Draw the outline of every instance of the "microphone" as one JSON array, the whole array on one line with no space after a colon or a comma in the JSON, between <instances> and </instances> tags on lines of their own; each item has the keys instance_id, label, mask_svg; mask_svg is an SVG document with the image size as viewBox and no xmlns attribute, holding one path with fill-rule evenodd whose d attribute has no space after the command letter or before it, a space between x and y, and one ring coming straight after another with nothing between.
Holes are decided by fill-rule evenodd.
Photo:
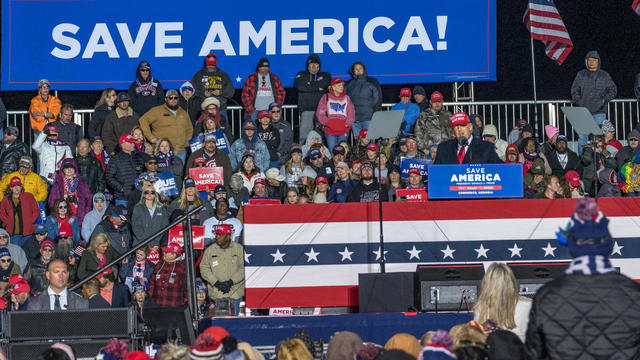
<instances>
[{"instance_id":1,"label":"microphone","mask_svg":"<svg viewBox=\"0 0 640 360\"><path fill-rule=\"evenodd\" d=\"M459 145L462 146L466 146L468 143L468 139L463 135L457 139Z\"/></svg>"}]
</instances>

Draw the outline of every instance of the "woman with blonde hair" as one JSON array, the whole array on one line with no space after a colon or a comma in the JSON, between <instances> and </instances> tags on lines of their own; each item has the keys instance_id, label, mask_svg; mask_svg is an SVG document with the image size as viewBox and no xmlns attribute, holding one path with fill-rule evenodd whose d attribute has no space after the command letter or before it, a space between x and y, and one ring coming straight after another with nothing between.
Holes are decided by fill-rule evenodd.
<instances>
[{"instance_id":1,"label":"woman with blonde hair","mask_svg":"<svg viewBox=\"0 0 640 360\"><path fill-rule=\"evenodd\" d=\"M480 293L478 300L474 306L474 317L477 322L482 323L490 319L497 323L498 327L504 329L512 331L524 342L529 318L529 314L532 304L531 299L519 295L518 283L512 271L506 264L500 263L494 263L489 266L482 280Z\"/></svg>"},{"instance_id":2,"label":"woman with blonde hair","mask_svg":"<svg viewBox=\"0 0 640 360\"><path fill-rule=\"evenodd\" d=\"M186 213L192 209L197 207L203 205L202 209L197 213L193 214L191 217L195 225L202 225L204 221L212 217L215 212L210 202L202 198L196 187L194 179L186 178L185 180L179 197L172 201L169 207L169 218L173 217L176 210L180 213Z\"/></svg>"},{"instance_id":3,"label":"woman with blonde hair","mask_svg":"<svg viewBox=\"0 0 640 360\"><path fill-rule=\"evenodd\" d=\"M143 186L141 197L139 203L134 206L131 219L132 230L134 239L133 246L134 246L156 233L169 224L169 219L170 215L167 209L160 199L159 195L152 184ZM160 243L166 241L166 234L161 237L157 238L148 245L158 251Z\"/></svg>"},{"instance_id":4,"label":"woman with blonde hair","mask_svg":"<svg viewBox=\"0 0 640 360\"><path fill-rule=\"evenodd\" d=\"M135 140L134 146L135 145L134 152L141 152L145 153L149 155L153 155L153 151L154 151L153 147L150 143L145 140L141 127L138 124L131 129L130 134Z\"/></svg>"},{"instance_id":5,"label":"woman with blonde hair","mask_svg":"<svg viewBox=\"0 0 640 360\"><path fill-rule=\"evenodd\" d=\"M94 107L94 112L90 119L88 127L89 138L92 142L96 136L101 136L102 132L102 128L105 120L107 116L113 109L115 105L116 97L116 92L114 88L109 87L104 90L103 91L100 98L96 103Z\"/></svg>"},{"instance_id":6,"label":"woman with blonde hair","mask_svg":"<svg viewBox=\"0 0 640 360\"><path fill-rule=\"evenodd\" d=\"M158 172L173 171L175 181L178 186L182 183L184 164L181 158L175 155L173 151L173 147L170 140L167 138L162 138L156 142L153 150L153 154L158 162Z\"/></svg>"},{"instance_id":7,"label":"woman with blonde hair","mask_svg":"<svg viewBox=\"0 0 640 360\"><path fill-rule=\"evenodd\" d=\"M284 340L280 343L277 355L277 360L313 360L312 355L301 340L296 338L293 338Z\"/></svg>"},{"instance_id":8,"label":"woman with blonde hair","mask_svg":"<svg viewBox=\"0 0 640 360\"><path fill-rule=\"evenodd\" d=\"M110 245L110 240L105 233L98 233L92 238L88 248L83 252L77 271L78 280L83 279L119 256Z\"/></svg>"}]
</instances>

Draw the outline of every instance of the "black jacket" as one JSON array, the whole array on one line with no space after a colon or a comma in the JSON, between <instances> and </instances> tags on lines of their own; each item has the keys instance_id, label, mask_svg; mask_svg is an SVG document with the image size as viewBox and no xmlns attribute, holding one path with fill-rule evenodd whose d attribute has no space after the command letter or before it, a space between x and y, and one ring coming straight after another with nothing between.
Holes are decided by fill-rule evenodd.
<instances>
[{"instance_id":1,"label":"black jacket","mask_svg":"<svg viewBox=\"0 0 640 360\"><path fill-rule=\"evenodd\" d=\"M504 163L498 156L495 150L494 144L484 141L474 139L469 146L462 163L465 164L479 164ZM438 145L437 155L434 164L458 164L458 160L457 156L458 152L458 143L456 139L450 139Z\"/></svg>"},{"instance_id":2,"label":"black jacket","mask_svg":"<svg viewBox=\"0 0 640 360\"><path fill-rule=\"evenodd\" d=\"M621 169L624 164L633 160L633 158L640 148L640 147L636 147L636 150L632 149L628 144L618 151L618 152L615 157L616 159L617 166L617 170Z\"/></svg>"},{"instance_id":3,"label":"black jacket","mask_svg":"<svg viewBox=\"0 0 640 360\"><path fill-rule=\"evenodd\" d=\"M107 308L111 307L109 303L100 296L100 294L95 294L95 295L88 299L89 305L89 309Z\"/></svg>"},{"instance_id":4,"label":"black jacket","mask_svg":"<svg viewBox=\"0 0 640 360\"><path fill-rule=\"evenodd\" d=\"M45 274L47 270L48 264L44 264L39 256L35 259L30 261L25 272L24 271L24 276L28 281L31 288L31 293L39 293L46 290L49 285L49 281L47 279Z\"/></svg>"},{"instance_id":5,"label":"black jacket","mask_svg":"<svg viewBox=\"0 0 640 360\"><path fill-rule=\"evenodd\" d=\"M106 118L113 109L113 107L108 106L105 102L95 109L93 115L92 115L88 125L88 130L89 140L92 141L94 140L95 136L102 136L102 129Z\"/></svg>"},{"instance_id":6,"label":"black jacket","mask_svg":"<svg viewBox=\"0 0 640 360\"><path fill-rule=\"evenodd\" d=\"M110 238L110 245L108 249L113 249L116 254L112 257L115 258L131 248L132 241L131 230L130 226L128 222L123 223L117 230L107 215L101 222L96 225L91 237L92 238L99 233L104 233ZM94 259L97 263L97 258ZM107 251L108 254L110 250Z\"/></svg>"},{"instance_id":7,"label":"black jacket","mask_svg":"<svg viewBox=\"0 0 640 360\"><path fill-rule=\"evenodd\" d=\"M150 82L150 86L140 86L143 81L139 69L142 63L141 61L136 69L136 80L132 82L128 90L128 94L130 99L130 105L136 113L142 116L151 108L165 103L165 95L161 84L158 80L153 78L151 69L148 74L148 85Z\"/></svg>"},{"instance_id":8,"label":"black jacket","mask_svg":"<svg viewBox=\"0 0 640 360\"><path fill-rule=\"evenodd\" d=\"M201 104L203 100L202 98L194 94L188 100L181 96L179 100L179 105L187 112L194 128L195 128L196 123L201 111Z\"/></svg>"},{"instance_id":9,"label":"black jacket","mask_svg":"<svg viewBox=\"0 0 640 360\"><path fill-rule=\"evenodd\" d=\"M100 162L96 158L89 156L84 156L76 155L75 159L80 177L88 184L91 193L104 192L105 186L105 177Z\"/></svg>"},{"instance_id":10,"label":"black jacket","mask_svg":"<svg viewBox=\"0 0 640 360\"><path fill-rule=\"evenodd\" d=\"M264 141L267 146L269 153L270 157L270 161L276 161L280 158L277 153L280 146L280 134L279 130L274 127L270 125L265 130L260 123L258 124L256 134L260 139Z\"/></svg>"},{"instance_id":11,"label":"black jacket","mask_svg":"<svg viewBox=\"0 0 640 360\"><path fill-rule=\"evenodd\" d=\"M128 154L124 152L120 152L112 157L109 162L106 169L106 175L107 185L109 189L113 194L115 199L121 200L126 200L128 194L132 192L134 188L134 181L139 175L139 171L137 170L133 160L133 154Z\"/></svg>"},{"instance_id":12,"label":"black jacket","mask_svg":"<svg viewBox=\"0 0 640 360\"><path fill-rule=\"evenodd\" d=\"M112 293L112 300L111 307L113 308L128 307L131 299L131 295L127 286L122 284L115 280Z\"/></svg>"},{"instance_id":13,"label":"black jacket","mask_svg":"<svg viewBox=\"0 0 640 360\"><path fill-rule=\"evenodd\" d=\"M375 180L370 184L366 185L361 181L355 184L348 196L347 202L375 202L379 201L379 195L380 193L384 202L388 201L388 193L383 185L381 188L382 190L381 195L379 190L379 186L377 180L373 179Z\"/></svg>"},{"instance_id":14,"label":"black jacket","mask_svg":"<svg viewBox=\"0 0 640 360\"><path fill-rule=\"evenodd\" d=\"M197 96L204 100L205 96L205 89L214 90L220 90L221 94L218 96L213 96L219 100L221 109L226 109L227 105L227 101L233 97L235 90L232 81L227 73L223 71L218 67L215 68L213 72L209 72L205 65L199 71L195 73L191 81L194 88L194 96Z\"/></svg>"},{"instance_id":15,"label":"black jacket","mask_svg":"<svg viewBox=\"0 0 640 360\"><path fill-rule=\"evenodd\" d=\"M582 168L580 164L580 159L574 151L567 149L568 156L567 161L565 168L562 168L558 159L556 151L549 152L545 154L553 175L556 175L564 179L564 175L567 171L572 170L576 171L580 174L582 174Z\"/></svg>"},{"instance_id":16,"label":"black jacket","mask_svg":"<svg viewBox=\"0 0 640 360\"><path fill-rule=\"evenodd\" d=\"M327 90L331 81L331 73L319 71L315 74L311 74L306 68L305 70L298 72L295 78L294 85L298 93L298 111L311 111L315 112L321 97ZM311 60L319 64L321 64L319 57L315 54L311 54L307 59L307 63Z\"/></svg>"},{"instance_id":17,"label":"black jacket","mask_svg":"<svg viewBox=\"0 0 640 360\"><path fill-rule=\"evenodd\" d=\"M530 359L637 359L640 355L640 285L618 273L608 273L601 275L569 275L563 276L546 284L536 293L530 314L526 338L527 353Z\"/></svg>"},{"instance_id":18,"label":"black jacket","mask_svg":"<svg viewBox=\"0 0 640 360\"><path fill-rule=\"evenodd\" d=\"M94 272L99 268L99 261L97 257L94 252L89 250L85 250L79 262L77 273L77 279L81 280L92 274ZM119 256L110 245L105 253L106 259L106 264L112 261Z\"/></svg>"},{"instance_id":19,"label":"black jacket","mask_svg":"<svg viewBox=\"0 0 640 360\"><path fill-rule=\"evenodd\" d=\"M17 171L19 167L19 161L22 156L29 155L30 153L29 149L26 144L21 141L17 139L13 143L7 147L0 145L0 156L1 176L3 177L8 174Z\"/></svg>"}]
</instances>

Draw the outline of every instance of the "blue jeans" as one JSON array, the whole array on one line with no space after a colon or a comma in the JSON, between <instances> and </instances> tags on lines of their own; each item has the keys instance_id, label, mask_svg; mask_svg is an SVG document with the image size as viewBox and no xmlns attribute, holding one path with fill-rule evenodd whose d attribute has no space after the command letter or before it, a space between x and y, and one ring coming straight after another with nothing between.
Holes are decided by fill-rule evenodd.
<instances>
[{"instance_id":1,"label":"blue jeans","mask_svg":"<svg viewBox=\"0 0 640 360\"><path fill-rule=\"evenodd\" d=\"M625 195L628 197L640 197L640 192L629 192Z\"/></svg>"},{"instance_id":2,"label":"blue jeans","mask_svg":"<svg viewBox=\"0 0 640 360\"><path fill-rule=\"evenodd\" d=\"M329 149L332 153L334 146L338 145L341 141L346 140L347 140L347 134L342 135L338 136L330 135L325 133L324 135L326 140L328 149Z\"/></svg>"},{"instance_id":3,"label":"blue jeans","mask_svg":"<svg viewBox=\"0 0 640 360\"><path fill-rule=\"evenodd\" d=\"M16 235L12 235L10 238L10 243L22 247L28 236Z\"/></svg>"},{"instance_id":4,"label":"blue jeans","mask_svg":"<svg viewBox=\"0 0 640 360\"><path fill-rule=\"evenodd\" d=\"M184 150L178 154L175 155L180 158L182 160L183 164L183 167L186 162L186 150Z\"/></svg>"},{"instance_id":5,"label":"blue jeans","mask_svg":"<svg viewBox=\"0 0 640 360\"><path fill-rule=\"evenodd\" d=\"M369 129L368 128L371 122L371 120L367 120L369 121L358 122L354 122L354 123L352 126L353 135L354 137L358 137L361 130L365 129ZM331 147L330 150L332 150Z\"/></svg>"},{"instance_id":6,"label":"blue jeans","mask_svg":"<svg viewBox=\"0 0 640 360\"><path fill-rule=\"evenodd\" d=\"M587 134L579 134L578 139L578 154L581 155L583 146L587 144L589 135ZM593 114L593 117L596 122L600 127L606 118L606 114L604 113L595 113L597 114Z\"/></svg>"}]
</instances>

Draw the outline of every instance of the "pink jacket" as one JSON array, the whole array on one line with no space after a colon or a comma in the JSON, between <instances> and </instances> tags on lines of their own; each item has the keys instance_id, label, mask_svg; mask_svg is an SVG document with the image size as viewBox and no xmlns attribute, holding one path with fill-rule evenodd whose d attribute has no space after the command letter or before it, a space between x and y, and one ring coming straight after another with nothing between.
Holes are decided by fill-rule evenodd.
<instances>
[{"instance_id":1,"label":"pink jacket","mask_svg":"<svg viewBox=\"0 0 640 360\"><path fill-rule=\"evenodd\" d=\"M329 135L338 136L346 134L351 128L355 120L355 109L350 97L343 92L339 97L335 96L332 91L322 96L318 105L316 112L317 119L324 127L324 132Z\"/></svg>"}]
</instances>

